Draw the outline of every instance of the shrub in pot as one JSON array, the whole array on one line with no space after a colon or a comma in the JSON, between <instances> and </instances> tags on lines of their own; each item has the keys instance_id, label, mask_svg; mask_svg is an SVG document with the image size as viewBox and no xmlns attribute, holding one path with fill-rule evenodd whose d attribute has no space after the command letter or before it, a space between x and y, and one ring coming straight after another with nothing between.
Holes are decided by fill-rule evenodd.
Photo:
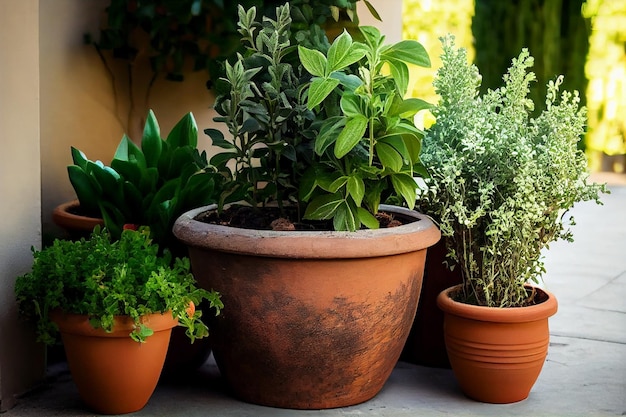
<instances>
[{"instance_id":1,"label":"shrub in pot","mask_svg":"<svg viewBox=\"0 0 626 417\"><path fill-rule=\"evenodd\" d=\"M36 322L39 341L53 344L56 333L60 331L71 373L83 400L94 411L110 414L127 413L143 408L156 386L165 358L172 328L181 325L192 342L208 335L208 328L200 319L202 312L194 308L205 299L218 315L222 306L218 292L196 288L187 257L172 260L169 251L159 252L159 247L150 240L148 229L124 230L118 240L113 240L108 232L96 227L89 239L69 240L55 240L52 245L34 253L34 264L31 272L17 278L15 290L21 314Z\"/></svg>"},{"instance_id":2,"label":"shrub in pot","mask_svg":"<svg viewBox=\"0 0 626 417\"><path fill-rule=\"evenodd\" d=\"M420 206L432 213L449 242L448 255L461 270L463 284L444 291L438 296L438 305L445 311L444 328L447 350L453 370L464 392L472 398L485 402L504 403L525 399L539 374L547 353L549 340L548 317L557 312L557 302L551 293L536 286L544 269L541 254L555 239L573 239L564 215L577 201L592 200L598 201L605 186L589 183L585 155L576 147L585 127L585 110L580 108L578 93L559 92L562 76L549 83L545 110L535 117L530 116L534 105L527 97L534 74L528 70L534 63L527 50L522 50L504 77L504 87L479 96L480 75L476 67L467 63L466 51L455 48L453 38L443 39L443 65L436 75L435 86L441 100L433 110L437 121L424 137L421 159L432 176L426 180L429 188Z\"/></svg>"},{"instance_id":3,"label":"shrub in pot","mask_svg":"<svg viewBox=\"0 0 626 417\"><path fill-rule=\"evenodd\" d=\"M240 9L240 30L247 52L228 64L216 99L217 121L225 123L231 136L227 139L217 129L206 129L215 145L224 149L210 160L228 180L215 211L204 207L184 214L175 223L174 234L188 245L194 274L201 286L218 289L230 311L211 323L214 354L221 373L239 399L277 407L312 409L346 406L368 400L378 392L390 374L400 354L416 310L426 249L439 239L439 231L428 218L410 209L381 205L391 195L413 207L420 168L418 155L422 132L413 125L412 115L428 105L419 99L404 99L408 73L406 62L427 65L429 58L419 43L410 40L387 46L376 28L360 27L364 42L355 42L346 31L324 49L295 48L290 41L290 9L288 4L277 8L276 18L257 19L255 9ZM237 218L250 218L266 226L239 226ZM381 218L404 225L379 229ZM268 212L275 212L275 221L263 221ZM383 75L382 66L388 64L392 75ZM240 200L244 205L227 205Z\"/></svg>"}]
</instances>

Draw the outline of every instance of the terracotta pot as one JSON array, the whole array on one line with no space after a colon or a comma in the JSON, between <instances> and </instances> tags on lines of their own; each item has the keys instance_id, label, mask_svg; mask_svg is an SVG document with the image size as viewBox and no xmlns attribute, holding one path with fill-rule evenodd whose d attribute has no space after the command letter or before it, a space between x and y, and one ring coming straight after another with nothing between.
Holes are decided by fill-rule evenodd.
<instances>
[{"instance_id":1,"label":"terracotta pot","mask_svg":"<svg viewBox=\"0 0 626 417\"><path fill-rule=\"evenodd\" d=\"M71 239L79 239L82 237L88 237L96 225L104 226L104 220L100 218L89 217L78 214L80 205L79 200L73 200L61 204L54 209L52 215L52 219L55 224L65 230Z\"/></svg>"},{"instance_id":2,"label":"terracotta pot","mask_svg":"<svg viewBox=\"0 0 626 417\"><path fill-rule=\"evenodd\" d=\"M274 231L245 230L200 222L194 218L212 207L201 208L185 213L175 223L174 234L189 246L193 272L200 286L221 292L225 308L210 324L214 356L221 372L236 396L245 401L268 406L301 409L318 409L348 406L369 400L379 392L395 366L415 315L421 285L426 249L440 239L440 232L426 216L409 210L384 206L380 210L395 212L397 216L419 220L399 227L352 232Z\"/></svg>"},{"instance_id":3,"label":"terracotta pot","mask_svg":"<svg viewBox=\"0 0 626 417\"><path fill-rule=\"evenodd\" d=\"M479 401L490 403L510 403L525 400L539 375L546 358L549 342L548 318L557 312L557 299L547 291L537 288L541 303L527 307L505 308L495 308L470 305L454 301L450 296L460 290L461 286L455 286L442 292L437 299L438 305L444 312L444 332L447 349L453 371L464 393L469 397Z\"/></svg>"},{"instance_id":4,"label":"terracotta pot","mask_svg":"<svg viewBox=\"0 0 626 417\"><path fill-rule=\"evenodd\" d=\"M457 267L451 271L444 263L447 251L444 238L428 250L421 293L416 315L412 328L401 356L401 360L412 363L431 367L450 368L450 365L445 344L443 328L444 313L437 305L437 298L440 292L449 287L462 283L461 269Z\"/></svg>"},{"instance_id":5,"label":"terracotta pot","mask_svg":"<svg viewBox=\"0 0 626 417\"><path fill-rule=\"evenodd\" d=\"M113 332L107 333L100 329L94 329L90 324L87 316L71 314L57 313L52 318L59 328L65 349L71 374L81 397L87 406L96 412L106 414L120 414L138 411L146 405L156 386L164 363L172 328L177 325L177 320L173 319L170 313L146 315L142 320L155 332L143 344L132 340L129 335L133 328L133 322L130 318L122 316L116 317Z\"/></svg>"}]
</instances>

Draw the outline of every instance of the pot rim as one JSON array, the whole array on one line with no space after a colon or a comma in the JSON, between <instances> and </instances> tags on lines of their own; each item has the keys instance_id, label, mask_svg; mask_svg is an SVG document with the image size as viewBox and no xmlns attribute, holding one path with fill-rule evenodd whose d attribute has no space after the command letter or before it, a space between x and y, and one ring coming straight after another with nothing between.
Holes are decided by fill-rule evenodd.
<instances>
[{"instance_id":1,"label":"pot rim","mask_svg":"<svg viewBox=\"0 0 626 417\"><path fill-rule=\"evenodd\" d=\"M77 228L79 223L83 223L87 225L85 230L91 230L97 225L103 226L104 222L103 218L91 217L73 214L68 210L73 207L77 207L81 204L77 198L60 204L53 209L52 218L54 223L61 227L68 227Z\"/></svg>"},{"instance_id":2,"label":"pot rim","mask_svg":"<svg viewBox=\"0 0 626 417\"><path fill-rule=\"evenodd\" d=\"M279 231L246 229L206 223L194 219L201 213L216 209L217 205L208 205L191 210L181 215L176 221L173 228L173 234L187 246L233 253L272 257L329 259L346 258L358 258L393 255L425 249L435 244L440 238L441 234L434 222L427 216L414 210L397 206L381 205L380 210L402 215L416 219L416 221L398 227L360 230L354 232L344 231Z\"/></svg>"},{"instance_id":3,"label":"pot rim","mask_svg":"<svg viewBox=\"0 0 626 417\"><path fill-rule=\"evenodd\" d=\"M558 309L558 303L556 297L549 291L534 285L528 284L526 285L546 294L548 298L543 302L531 306L503 308L472 305L456 301L451 298L450 294L460 289L463 285L461 284L443 290L437 297L437 306L445 313L476 320L505 323L526 322L539 320L547 318L555 314Z\"/></svg>"},{"instance_id":4,"label":"pot rim","mask_svg":"<svg viewBox=\"0 0 626 417\"><path fill-rule=\"evenodd\" d=\"M50 318L57 326L62 333L98 337L109 337L113 338L126 337L130 338L130 334L134 329L134 321L128 316L114 316L114 324L112 332L108 333L101 328L95 328L91 326L88 315L72 313L59 310L55 310L50 313ZM157 332L170 329L178 325L178 319L172 317L171 311L161 313L159 312L141 316L141 322L149 327L156 333Z\"/></svg>"}]
</instances>

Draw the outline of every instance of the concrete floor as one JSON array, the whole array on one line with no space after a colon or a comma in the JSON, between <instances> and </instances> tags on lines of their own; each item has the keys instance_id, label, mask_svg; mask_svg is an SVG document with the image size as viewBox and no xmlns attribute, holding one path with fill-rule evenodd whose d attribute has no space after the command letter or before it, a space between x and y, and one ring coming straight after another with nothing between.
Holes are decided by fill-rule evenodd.
<instances>
[{"instance_id":1,"label":"concrete floor","mask_svg":"<svg viewBox=\"0 0 626 417\"><path fill-rule=\"evenodd\" d=\"M559 301L559 312L550 319L551 341L548 357L542 372L528 399L515 404L497 405L479 403L466 398L459 390L451 370L430 368L400 362L381 392L372 400L356 406L330 410L299 411L269 408L240 402L229 395L220 378L219 372L211 359L195 374L182 383L161 383L146 407L132 416L307 416L465 416L626 416L626 176L620 175L595 177L600 181L608 181L613 193L603 197L604 206L597 206L593 203L581 203L572 210L578 224L574 228L575 243L557 242L546 253L545 287L555 293ZM20 398L16 407L1 417L60 416L93 416L83 406L66 367L60 365L51 370L48 382L36 390Z\"/></svg>"}]
</instances>

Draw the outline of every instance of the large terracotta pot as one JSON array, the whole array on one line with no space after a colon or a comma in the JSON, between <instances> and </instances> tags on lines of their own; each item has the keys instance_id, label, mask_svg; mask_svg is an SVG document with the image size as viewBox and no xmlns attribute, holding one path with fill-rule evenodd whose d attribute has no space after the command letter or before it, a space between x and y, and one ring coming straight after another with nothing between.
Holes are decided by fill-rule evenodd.
<instances>
[{"instance_id":1,"label":"large terracotta pot","mask_svg":"<svg viewBox=\"0 0 626 417\"><path fill-rule=\"evenodd\" d=\"M90 217L79 214L79 210L80 204L78 200L73 200L61 204L54 208L52 215L52 219L55 224L65 230L71 239L78 239L82 237L88 237L91 233L96 225L104 226L104 220L101 218Z\"/></svg>"},{"instance_id":2,"label":"large terracotta pot","mask_svg":"<svg viewBox=\"0 0 626 417\"><path fill-rule=\"evenodd\" d=\"M557 312L557 299L547 291L537 288L540 303L529 307L495 308L470 305L454 301L450 295L460 290L461 286L455 286L442 292L437 299L439 307L444 311L444 330L446 346L453 371L464 393L469 397L479 401L490 403L510 403L520 401L527 398L531 389L538 377L546 359L549 342L548 318Z\"/></svg>"},{"instance_id":3,"label":"large terracotta pot","mask_svg":"<svg viewBox=\"0 0 626 417\"><path fill-rule=\"evenodd\" d=\"M348 406L369 400L379 392L395 366L407 337L416 310L422 279L426 249L440 239L440 232L428 217L410 210L385 206L380 209L417 221L395 228L352 232L272 231L248 230L204 223L194 219L209 208L193 210L182 215L174 225L174 234L189 246L193 272L200 286L220 292L226 308L210 325L214 356L221 372L236 396L245 401L269 406L300 409L316 409Z\"/></svg>"},{"instance_id":4,"label":"large terracotta pot","mask_svg":"<svg viewBox=\"0 0 626 417\"><path fill-rule=\"evenodd\" d=\"M173 319L171 313L146 315L142 321L155 331L144 343L133 341L129 335L133 328L133 322L130 318L122 316L116 317L113 331L109 333L92 327L87 316L61 313L57 312L52 318L59 328L65 349L71 374L80 395L87 406L96 412L106 414L120 414L138 411L146 405L158 382L167 351L172 327L177 326L177 320Z\"/></svg>"},{"instance_id":5,"label":"large terracotta pot","mask_svg":"<svg viewBox=\"0 0 626 417\"><path fill-rule=\"evenodd\" d=\"M462 277L461 270L458 266L451 271L445 263L447 250L444 237L439 242L430 248L427 253L422 288L415 319L401 356L401 360L416 364L432 367L450 368L444 337L443 329L444 313L437 305L437 298L440 292L450 287L462 283Z\"/></svg>"}]
</instances>

